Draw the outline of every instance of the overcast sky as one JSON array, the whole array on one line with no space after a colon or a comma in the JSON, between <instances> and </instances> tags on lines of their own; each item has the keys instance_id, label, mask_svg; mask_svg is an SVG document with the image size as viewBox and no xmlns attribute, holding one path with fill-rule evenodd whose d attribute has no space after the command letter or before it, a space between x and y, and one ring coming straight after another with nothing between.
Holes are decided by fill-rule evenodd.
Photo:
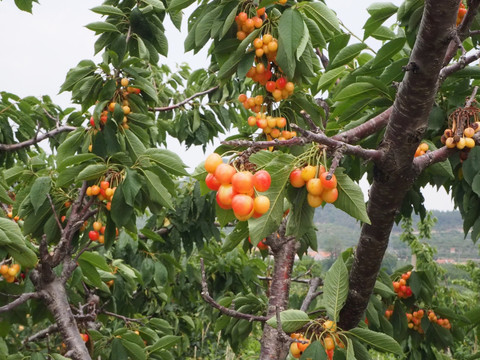
<instances>
[{"instance_id":1,"label":"overcast sky","mask_svg":"<svg viewBox=\"0 0 480 360\"><path fill-rule=\"evenodd\" d=\"M101 20L99 15L92 13L89 9L102 3L102 1L86 0L79 1L69 0L57 0L41 1L40 5L34 4L33 15L17 10L13 0L2 0L0 6L0 91L8 91L23 97L29 95L40 96L46 94L52 96L55 102L64 107L69 106L70 93L57 94L59 89L65 78L67 71L81 60L93 58L93 45L96 38L92 32L84 27L88 23ZM349 0L339 1L327 0L327 4L335 10L344 24L359 37L363 35L362 27L368 17L366 9L373 1L357 0ZM171 24L167 24L167 36L169 40L169 57L160 59L173 68L177 63L188 62L194 69L207 63L205 50L194 56L193 53L183 54L183 41L185 34L185 27L182 33L176 30ZM450 210L454 207L449 195L442 190L438 192L430 187L425 193L427 209ZM205 157L199 148L191 148L187 153L174 139L169 145L170 149L182 154L187 164L193 168ZM401 0L392 0L397 5L401 4Z\"/></svg>"}]
</instances>

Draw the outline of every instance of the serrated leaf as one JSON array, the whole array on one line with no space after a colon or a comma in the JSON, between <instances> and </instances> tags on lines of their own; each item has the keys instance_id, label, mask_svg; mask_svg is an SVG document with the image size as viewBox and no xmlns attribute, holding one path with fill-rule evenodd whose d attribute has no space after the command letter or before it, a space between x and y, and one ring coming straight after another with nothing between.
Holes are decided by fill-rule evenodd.
<instances>
[{"instance_id":1,"label":"serrated leaf","mask_svg":"<svg viewBox=\"0 0 480 360\"><path fill-rule=\"evenodd\" d=\"M337 187L339 195L337 200L332 204L337 208L345 212L355 218L365 223L370 224L370 220L368 217L363 193L360 187L344 173L342 168L337 168L335 173L337 180Z\"/></svg>"},{"instance_id":2,"label":"serrated leaf","mask_svg":"<svg viewBox=\"0 0 480 360\"><path fill-rule=\"evenodd\" d=\"M322 24L326 29L334 33L340 31L340 25L338 19L335 14L327 5L322 2L311 2L307 3L303 3L315 16Z\"/></svg>"},{"instance_id":3,"label":"serrated leaf","mask_svg":"<svg viewBox=\"0 0 480 360\"><path fill-rule=\"evenodd\" d=\"M93 252L86 251L82 253L82 255L78 258L89 263L97 268L107 272L111 271L110 267L108 266L104 256L94 252Z\"/></svg>"},{"instance_id":4,"label":"serrated leaf","mask_svg":"<svg viewBox=\"0 0 480 360\"><path fill-rule=\"evenodd\" d=\"M146 147L145 146L140 140L132 131L126 130L125 133L125 137L127 146L133 160L137 160L139 156L140 156L146 151Z\"/></svg>"},{"instance_id":5,"label":"serrated leaf","mask_svg":"<svg viewBox=\"0 0 480 360\"><path fill-rule=\"evenodd\" d=\"M101 163L102 164L93 164L89 165L84 169L80 172L76 178L77 181L82 181L95 180L99 178L104 175L107 170L107 166L105 164Z\"/></svg>"},{"instance_id":6,"label":"serrated leaf","mask_svg":"<svg viewBox=\"0 0 480 360\"><path fill-rule=\"evenodd\" d=\"M340 50L336 56L332 60L328 68L332 69L342 65L346 65L347 64L359 55L361 51L365 49L367 45L363 43L359 43L355 44L349 45L348 46Z\"/></svg>"},{"instance_id":7,"label":"serrated leaf","mask_svg":"<svg viewBox=\"0 0 480 360\"><path fill-rule=\"evenodd\" d=\"M239 221L232 232L228 234L226 238L222 247L222 252L229 252L233 250L236 246L248 236L248 222L244 221ZM255 246L257 244L251 244Z\"/></svg>"},{"instance_id":8,"label":"serrated leaf","mask_svg":"<svg viewBox=\"0 0 480 360\"><path fill-rule=\"evenodd\" d=\"M173 210L173 205L171 196L167 189L163 185L158 175L149 170L145 170L144 173L148 188L150 197L151 200L158 203L160 205L168 208Z\"/></svg>"},{"instance_id":9,"label":"serrated leaf","mask_svg":"<svg viewBox=\"0 0 480 360\"><path fill-rule=\"evenodd\" d=\"M389 287L383 283L377 280L374 287L374 292L379 294L380 295L384 298L386 298L396 296L396 293Z\"/></svg>"},{"instance_id":10,"label":"serrated leaf","mask_svg":"<svg viewBox=\"0 0 480 360\"><path fill-rule=\"evenodd\" d=\"M110 23L104 22L92 22L94 23L87 24L85 27L93 31L97 34L98 34L106 32L119 32L119 31L116 26Z\"/></svg>"},{"instance_id":11,"label":"serrated leaf","mask_svg":"<svg viewBox=\"0 0 480 360\"><path fill-rule=\"evenodd\" d=\"M183 162L181 158L175 153L169 150L165 149L150 148L145 151L143 155L148 157L169 173L180 176L187 176L189 175L185 168L187 167Z\"/></svg>"},{"instance_id":12,"label":"serrated leaf","mask_svg":"<svg viewBox=\"0 0 480 360\"><path fill-rule=\"evenodd\" d=\"M50 177L40 177L35 180L32 186L30 192L30 201L34 209L35 214L47 198L47 194L49 194L51 187L51 181Z\"/></svg>"},{"instance_id":13,"label":"serrated leaf","mask_svg":"<svg viewBox=\"0 0 480 360\"><path fill-rule=\"evenodd\" d=\"M378 51L372 64L372 67L376 67L382 64L387 62L396 54L402 50L406 42L406 38L396 38L384 44Z\"/></svg>"},{"instance_id":14,"label":"serrated leaf","mask_svg":"<svg viewBox=\"0 0 480 360\"><path fill-rule=\"evenodd\" d=\"M342 257L339 257L328 271L325 277L323 290L324 292L324 304L327 310L327 314L332 321L337 322L339 313L345 302L348 294L348 287L349 281L348 272Z\"/></svg>"},{"instance_id":15,"label":"serrated leaf","mask_svg":"<svg viewBox=\"0 0 480 360\"><path fill-rule=\"evenodd\" d=\"M150 346L146 347L146 351L153 352L160 349L168 348L172 346L178 342L181 338L181 336L167 335L161 338L154 344Z\"/></svg>"},{"instance_id":16,"label":"serrated leaf","mask_svg":"<svg viewBox=\"0 0 480 360\"><path fill-rule=\"evenodd\" d=\"M96 6L96 7L89 9L93 12L103 15L112 15L125 16L125 13L124 15L123 11L116 7L109 5L102 5L100 6Z\"/></svg>"},{"instance_id":17,"label":"serrated leaf","mask_svg":"<svg viewBox=\"0 0 480 360\"><path fill-rule=\"evenodd\" d=\"M296 66L296 53L303 40L305 30L307 30L302 17L298 10L293 8L285 10L279 20L278 27L279 36L278 39L278 48L276 61L288 78L293 78Z\"/></svg>"},{"instance_id":18,"label":"serrated leaf","mask_svg":"<svg viewBox=\"0 0 480 360\"><path fill-rule=\"evenodd\" d=\"M397 6L391 3L374 3L367 8L367 10L371 16L366 22L362 29L365 29L364 38L365 39L372 34L390 17L397 12L398 8Z\"/></svg>"},{"instance_id":19,"label":"serrated leaf","mask_svg":"<svg viewBox=\"0 0 480 360\"><path fill-rule=\"evenodd\" d=\"M347 70L343 67L337 67L339 68L332 69L327 71L321 76L317 85L317 89L320 90L325 90L334 82L339 78L343 77L342 76L346 71Z\"/></svg>"},{"instance_id":20,"label":"serrated leaf","mask_svg":"<svg viewBox=\"0 0 480 360\"><path fill-rule=\"evenodd\" d=\"M122 337L121 339L122 343L122 344L133 359L138 360L144 360L148 359L143 348L139 345Z\"/></svg>"},{"instance_id":21,"label":"serrated leaf","mask_svg":"<svg viewBox=\"0 0 480 360\"><path fill-rule=\"evenodd\" d=\"M168 8L168 11L171 12L176 12L183 9L187 7L195 2L195 0L172 0Z\"/></svg>"},{"instance_id":22,"label":"serrated leaf","mask_svg":"<svg viewBox=\"0 0 480 360\"><path fill-rule=\"evenodd\" d=\"M389 336L385 334L372 331L367 329L359 328L355 328L345 332L347 335L351 335L359 340L363 343L368 345L382 352L389 352L403 357L403 352L400 346L394 339Z\"/></svg>"},{"instance_id":23,"label":"serrated leaf","mask_svg":"<svg viewBox=\"0 0 480 360\"><path fill-rule=\"evenodd\" d=\"M103 282L102 281L100 276L95 266L86 261L82 260L79 259L78 263L81 269L83 274L94 286L98 287L102 287Z\"/></svg>"},{"instance_id":24,"label":"serrated leaf","mask_svg":"<svg viewBox=\"0 0 480 360\"><path fill-rule=\"evenodd\" d=\"M290 333L294 332L302 327L306 324L310 322L309 316L304 312L300 310L293 309L290 309L280 312L280 318L282 329L285 333ZM277 329L277 322L276 315L267 321L267 324Z\"/></svg>"}]
</instances>

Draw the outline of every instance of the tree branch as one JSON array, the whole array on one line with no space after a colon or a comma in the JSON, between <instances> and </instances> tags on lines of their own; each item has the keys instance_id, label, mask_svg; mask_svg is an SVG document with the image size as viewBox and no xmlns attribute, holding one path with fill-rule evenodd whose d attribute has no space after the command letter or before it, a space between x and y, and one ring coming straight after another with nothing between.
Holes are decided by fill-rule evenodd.
<instances>
[{"instance_id":1,"label":"tree branch","mask_svg":"<svg viewBox=\"0 0 480 360\"><path fill-rule=\"evenodd\" d=\"M44 140L55 136L63 132L69 132L73 131L77 129L76 127L64 125L40 135L28 140L21 142L13 144L0 144L0 151L4 151L9 152L14 151L34 145Z\"/></svg>"},{"instance_id":2,"label":"tree branch","mask_svg":"<svg viewBox=\"0 0 480 360\"><path fill-rule=\"evenodd\" d=\"M439 77L439 81L442 82L448 76L464 68L469 64L479 59L480 57L480 51L478 51L472 54L461 58L460 61L444 67L441 71Z\"/></svg>"},{"instance_id":3,"label":"tree branch","mask_svg":"<svg viewBox=\"0 0 480 360\"><path fill-rule=\"evenodd\" d=\"M251 322L254 321L267 322L268 318L264 316L257 316L250 314L242 313L235 310L229 309L217 303L209 294L205 271L203 257L200 260L201 271L202 277L202 290L201 295L204 300L213 307L217 309L224 314L231 317L247 320Z\"/></svg>"},{"instance_id":4,"label":"tree branch","mask_svg":"<svg viewBox=\"0 0 480 360\"><path fill-rule=\"evenodd\" d=\"M106 314L104 315L115 317L122 320L126 323L133 322L140 324L141 324L143 327L144 323L143 321L139 319L131 318L118 314L107 311L108 310L101 310L98 312L104 314Z\"/></svg>"},{"instance_id":5,"label":"tree branch","mask_svg":"<svg viewBox=\"0 0 480 360\"><path fill-rule=\"evenodd\" d=\"M307 295L306 295L302 304L300 310L306 312L312 301L318 296L324 292L322 291L316 291L319 286L323 285L323 280L320 278L316 277L316 278L311 279L309 283L309 289Z\"/></svg>"},{"instance_id":6,"label":"tree branch","mask_svg":"<svg viewBox=\"0 0 480 360\"><path fill-rule=\"evenodd\" d=\"M341 148L345 154L354 155L367 160L378 161L382 158L382 152L378 150L369 149L365 149L357 145L353 145L339 141L329 137L322 133L314 133L310 131L302 129L295 124L291 124L291 127L296 131L302 134L305 139L310 142L315 142L332 148L333 149L337 149Z\"/></svg>"},{"instance_id":7,"label":"tree branch","mask_svg":"<svg viewBox=\"0 0 480 360\"><path fill-rule=\"evenodd\" d=\"M23 341L24 344L38 340L42 339L53 333L58 332L58 326L55 324L53 324L48 327L30 336Z\"/></svg>"},{"instance_id":8,"label":"tree branch","mask_svg":"<svg viewBox=\"0 0 480 360\"><path fill-rule=\"evenodd\" d=\"M156 107L148 109L151 111L162 112L163 112L172 110L180 107L186 104L195 98L201 96L208 94L218 89L219 87L220 86L216 86L201 92L196 93L193 95L176 104L164 107Z\"/></svg>"},{"instance_id":9,"label":"tree branch","mask_svg":"<svg viewBox=\"0 0 480 360\"><path fill-rule=\"evenodd\" d=\"M42 297L42 293L37 291L37 292L24 293L8 304L1 307L0 308L0 313L1 313L13 310L16 307L22 304L31 299L38 299Z\"/></svg>"}]
</instances>

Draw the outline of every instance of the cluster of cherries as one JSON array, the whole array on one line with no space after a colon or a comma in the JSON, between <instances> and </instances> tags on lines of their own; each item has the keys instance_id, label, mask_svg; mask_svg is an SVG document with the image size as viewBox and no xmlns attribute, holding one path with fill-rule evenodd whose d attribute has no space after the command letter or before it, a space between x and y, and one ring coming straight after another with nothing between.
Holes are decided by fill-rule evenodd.
<instances>
[{"instance_id":1,"label":"cluster of cherries","mask_svg":"<svg viewBox=\"0 0 480 360\"><path fill-rule=\"evenodd\" d=\"M257 195L256 192L263 192L269 189L271 182L270 174L265 170L258 171L254 174L248 171L238 171L231 165L223 162L222 157L216 153L211 153L205 161L205 168L208 173L205 180L207 187L212 190L217 191L216 196L216 200L219 206L223 209L232 209L236 218L241 221L245 221L252 217L258 218L267 212L270 207L270 201L268 197L263 195Z\"/></svg>"},{"instance_id":2,"label":"cluster of cherries","mask_svg":"<svg viewBox=\"0 0 480 360\"><path fill-rule=\"evenodd\" d=\"M475 139L474 141L473 136L476 132L480 131L480 125L477 121L464 129L462 137L456 134L450 129L446 129L442 137L441 138L441 142L448 148L455 148L462 150L465 148L472 149L475 145Z\"/></svg>"},{"instance_id":3,"label":"cluster of cherries","mask_svg":"<svg viewBox=\"0 0 480 360\"><path fill-rule=\"evenodd\" d=\"M334 351L335 347L344 348L345 344L341 340L337 332L337 328L336 323L330 320L327 320L322 324L323 330L320 341L326 352L328 359L331 360L333 359ZM290 351L291 355L295 358L300 358L305 350L310 344L310 340L305 338L302 334L298 333L292 333L290 336L298 341L292 343L290 347Z\"/></svg>"},{"instance_id":4,"label":"cluster of cherries","mask_svg":"<svg viewBox=\"0 0 480 360\"><path fill-rule=\"evenodd\" d=\"M309 205L314 208L321 206L324 201L327 203L333 203L338 199L337 180L335 174L329 174L323 165L318 166L312 165L307 165L302 168L297 168L290 173L289 181L292 186L296 188L300 188L306 185L307 193L307 200Z\"/></svg>"},{"instance_id":5,"label":"cluster of cherries","mask_svg":"<svg viewBox=\"0 0 480 360\"><path fill-rule=\"evenodd\" d=\"M414 157L418 157L423 155L428 151L429 147L427 143L421 143L417 148Z\"/></svg>"},{"instance_id":6,"label":"cluster of cherries","mask_svg":"<svg viewBox=\"0 0 480 360\"><path fill-rule=\"evenodd\" d=\"M252 32L256 29L262 28L263 23L263 19L268 17L265 11L265 7L256 10L256 15L251 18L249 18L248 12L242 11L235 17L235 21L237 25L237 39L242 41Z\"/></svg>"},{"instance_id":7,"label":"cluster of cherries","mask_svg":"<svg viewBox=\"0 0 480 360\"><path fill-rule=\"evenodd\" d=\"M105 180L100 182L100 185L95 185L89 186L86 190L86 196L96 196L99 201L102 202L106 201L106 209L110 211L111 209L111 202L115 193L116 187L110 187L110 182Z\"/></svg>"},{"instance_id":8,"label":"cluster of cherries","mask_svg":"<svg viewBox=\"0 0 480 360\"><path fill-rule=\"evenodd\" d=\"M398 280L400 281L393 281L392 283L394 290L399 298L404 299L406 299L412 296L412 292L411 287L407 285L407 281L410 277L411 275L411 271L408 272L403 274L402 274L400 279Z\"/></svg>"},{"instance_id":9,"label":"cluster of cherries","mask_svg":"<svg viewBox=\"0 0 480 360\"><path fill-rule=\"evenodd\" d=\"M16 222L18 222L20 219L18 215L14 216L13 217L13 213L10 211L7 212L7 217L14 220Z\"/></svg>"},{"instance_id":10,"label":"cluster of cherries","mask_svg":"<svg viewBox=\"0 0 480 360\"><path fill-rule=\"evenodd\" d=\"M121 125L125 130L129 129L128 120L127 116L131 113L131 109L129 105L128 95L133 94L140 95L141 89L129 86L129 79L123 77L120 81L121 87L118 91L118 97L120 101L121 99L121 104L119 103L124 114L123 120ZM106 124L109 118L109 113L113 113L117 104L114 98L102 112L100 116L100 129L102 129ZM98 130L93 116L90 117L89 123L93 129ZM91 153L92 149L92 145L90 145L89 150Z\"/></svg>"},{"instance_id":11,"label":"cluster of cherries","mask_svg":"<svg viewBox=\"0 0 480 360\"><path fill-rule=\"evenodd\" d=\"M20 272L20 265L15 263L10 265L4 264L0 266L0 273L4 278L7 283L12 283L15 281L16 277Z\"/></svg>"},{"instance_id":12,"label":"cluster of cherries","mask_svg":"<svg viewBox=\"0 0 480 360\"><path fill-rule=\"evenodd\" d=\"M429 321L433 323L438 323L436 324L443 327L446 329L450 330L451 328L451 324L449 320L445 318L440 318L435 314L433 310L429 310L428 313L428 317Z\"/></svg>"}]
</instances>

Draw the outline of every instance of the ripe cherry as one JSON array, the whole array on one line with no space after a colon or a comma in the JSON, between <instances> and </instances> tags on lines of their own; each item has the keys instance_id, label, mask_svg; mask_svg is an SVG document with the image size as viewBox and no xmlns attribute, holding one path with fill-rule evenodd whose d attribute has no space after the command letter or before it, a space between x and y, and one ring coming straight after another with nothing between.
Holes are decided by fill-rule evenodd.
<instances>
[{"instance_id":1,"label":"ripe cherry","mask_svg":"<svg viewBox=\"0 0 480 360\"><path fill-rule=\"evenodd\" d=\"M91 241L97 241L99 237L99 235L98 231L95 231L93 230L88 233L90 234L88 234Z\"/></svg>"},{"instance_id":2,"label":"ripe cherry","mask_svg":"<svg viewBox=\"0 0 480 360\"><path fill-rule=\"evenodd\" d=\"M309 194L318 196L322 194L324 187L323 189L323 185L320 179L318 178L311 178L306 184L307 190Z\"/></svg>"},{"instance_id":3,"label":"ripe cherry","mask_svg":"<svg viewBox=\"0 0 480 360\"><path fill-rule=\"evenodd\" d=\"M301 169L301 175L302 179L306 182L314 178L317 170L317 167L312 165L308 165Z\"/></svg>"},{"instance_id":4,"label":"ripe cherry","mask_svg":"<svg viewBox=\"0 0 480 360\"><path fill-rule=\"evenodd\" d=\"M102 228L102 223L97 221L96 220L93 224L93 226L92 226L95 231L99 232Z\"/></svg>"},{"instance_id":5,"label":"ripe cherry","mask_svg":"<svg viewBox=\"0 0 480 360\"><path fill-rule=\"evenodd\" d=\"M217 202L222 209L230 209L232 206L232 201L233 197L235 194L234 192L231 184L222 184L219 188L216 196Z\"/></svg>"},{"instance_id":6,"label":"ripe cherry","mask_svg":"<svg viewBox=\"0 0 480 360\"><path fill-rule=\"evenodd\" d=\"M285 78L284 77L280 77L282 78L277 79L276 84L277 88L281 90L285 88L287 82Z\"/></svg>"},{"instance_id":7,"label":"ripe cherry","mask_svg":"<svg viewBox=\"0 0 480 360\"><path fill-rule=\"evenodd\" d=\"M318 207L322 205L323 201L322 197L317 195L313 195L309 193L307 195L307 201L309 205L313 208L314 208Z\"/></svg>"},{"instance_id":8,"label":"ripe cherry","mask_svg":"<svg viewBox=\"0 0 480 360\"><path fill-rule=\"evenodd\" d=\"M325 189L322 193L322 197L324 201L328 203L332 203L335 202L338 198L338 192L337 188L332 188L334 189Z\"/></svg>"},{"instance_id":9,"label":"ripe cherry","mask_svg":"<svg viewBox=\"0 0 480 360\"><path fill-rule=\"evenodd\" d=\"M219 154L215 153L211 153L207 158L204 165L205 169L208 173L214 173L216 169L218 166L219 165L223 163L222 157Z\"/></svg>"},{"instance_id":10,"label":"ripe cherry","mask_svg":"<svg viewBox=\"0 0 480 360\"><path fill-rule=\"evenodd\" d=\"M276 83L273 81L268 81L265 86L267 91L269 92L273 92L276 88Z\"/></svg>"},{"instance_id":11,"label":"ripe cherry","mask_svg":"<svg viewBox=\"0 0 480 360\"><path fill-rule=\"evenodd\" d=\"M100 184L100 188L104 190L108 189L110 186L110 185L109 181L101 181Z\"/></svg>"},{"instance_id":12,"label":"ripe cherry","mask_svg":"<svg viewBox=\"0 0 480 360\"><path fill-rule=\"evenodd\" d=\"M270 188L271 182L271 177L267 170L259 170L254 174L253 178L253 182L254 186L257 191L262 192L266 191Z\"/></svg>"},{"instance_id":13,"label":"ripe cherry","mask_svg":"<svg viewBox=\"0 0 480 360\"><path fill-rule=\"evenodd\" d=\"M254 201L251 196L249 196L245 194L238 194L234 196L233 196L231 204L235 215L241 217L248 215L253 212Z\"/></svg>"},{"instance_id":14,"label":"ripe cherry","mask_svg":"<svg viewBox=\"0 0 480 360\"><path fill-rule=\"evenodd\" d=\"M329 173L327 172L320 174L320 177L322 184L325 189L332 189L336 187L337 185L337 180L335 175L333 174L332 173L331 178L327 178L329 177Z\"/></svg>"},{"instance_id":15,"label":"ripe cherry","mask_svg":"<svg viewBox=\"0 0 480 360\"><path fill-rule=\"evenodd\" d=\"M215 170L215 176L220 183L223 184L230 184L232 180L233 175L237 172L235 168L229 164L221 163L223 164L219 164Z\"/></svg>"},{"instance_id":16,"label":"ripe cherry","mask_svg":"<svg viewBox=\"0 0 480 360\"><path fill-rule=\"evenodd\" d=\"M216 191L218 190L221 184L215 177L212 173L209 173L206 178L205 181L206 184L209 189Z\"/></svg>"},{"instance_id":17,"label":"ripe cherry","mask_svg":"<svg viewBox=\"0 0 480 360\"><path fill-rule=\"evenodd\" d=\"M261 195L254 198L254 209L255 213L264 215L269 209L270 207L270 202L269 198L263 195Z\"/></svg>"},{"instance_id":18,"label":"ripe cherry","mask_svg":"<svg viewBox=\"0 0 480 360\"><path fill-rule=\"evenodd\" d=\"M291 172L289 177L291 185L296 188L300 188L304 186L305 185L305 181L302 179L301 175L301 171L300 169L296 169Z\"/></svg>"},{"instance_id":19,"label":"ripe cherry","mask_svg":"<svg viewBox=\"0 0 480 360\"><path fill-rule=\"evenodd\" d=\"M247 194L251 192L253 188L253 175L251 172L247 171L236 172L232 177L232 185L235 192L243 194Z\"/></svg>"}]
</instances>

